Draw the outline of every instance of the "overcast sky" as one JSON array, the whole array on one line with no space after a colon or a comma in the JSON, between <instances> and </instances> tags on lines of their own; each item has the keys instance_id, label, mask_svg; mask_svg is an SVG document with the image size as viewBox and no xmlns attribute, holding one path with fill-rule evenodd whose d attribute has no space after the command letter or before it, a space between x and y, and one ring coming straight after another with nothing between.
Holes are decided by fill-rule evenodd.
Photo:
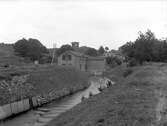
<instances>
[{"instance_id":1,"label":"overcast sky","mask_svg":"<svg viewBox=\"0 0 167 126\"><path fill-rule=\"evenodd\" d=\"M35 38L40 40L44 45L48 47L52 47L53 43L57 43L57 47L59 47L63 44L69 43L73 41L79 41L81 46L90 46L96 48L98 48L100 45L107 46L111 49L116 49L120 46L128 41L134 41L138 35L138 31L144 32L149 29L154 32L157 38L167 37L167 0L116 0L53 0L0 0L0 42L13 43L22 38Z\"/></svg>"}]
</instances>

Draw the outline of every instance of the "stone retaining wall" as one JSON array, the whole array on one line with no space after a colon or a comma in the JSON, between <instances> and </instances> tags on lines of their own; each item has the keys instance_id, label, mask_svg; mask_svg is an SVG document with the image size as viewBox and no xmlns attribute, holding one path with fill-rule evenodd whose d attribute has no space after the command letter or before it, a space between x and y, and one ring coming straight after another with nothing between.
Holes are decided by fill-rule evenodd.
<instances>
[{"instance_id":1,"label":"stone retaining wall","mask_svg":"<svg viewBox=\"0 0 167 126\"><path fill-rule=\"evenodd\" d=\"M44 96L35 96L29 99L24 99L20 101L18 101L8 104L6 104L2 106L0 106L0 120L3 120L13 115L15 115L29 110L30 109L35 108L33 107L38 107L42 105L50 102L54 100L59 99L65 96L71 95L71 93L75 93L81 90L83 90L87 88L87 87L82 86L80 87L68 89L64 89L60 91L56 91Z\"/></svg>"}]
</instances>

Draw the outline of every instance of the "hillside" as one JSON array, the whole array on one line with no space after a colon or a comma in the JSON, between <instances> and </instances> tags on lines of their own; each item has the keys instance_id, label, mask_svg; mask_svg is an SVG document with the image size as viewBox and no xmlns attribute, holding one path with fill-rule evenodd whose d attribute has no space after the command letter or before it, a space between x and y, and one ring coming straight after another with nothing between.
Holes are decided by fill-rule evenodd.
<instances>
[{"instance_id":1,"label":"hillside","mask_svg":"<svg viewBox=\"0 0 167 126\"><path fill-rule=\"evenodd\" d=\"M117 83L106 90L102 93L92 97L90 99L86 100L72 109L65 113L61 115L54 120L49 123L48 126L107 126L166 126L167 122L166 119L167 115L166 111L167 107L167 92L166 94L167 86L166 84L167 80L167 64L162 64L158 63L156 64L152 64L141 66L131 68L127 68L124 66L118 67L112 70L107 72L106 74L117 82Z\"/></svg>"},{"instance_id":2,"label":"hillside","mask_svg":"<svg viewBox=\"0 0 167 126\"><path fill-rule=\"evenodd\" d=\"M58 93L58 92L62 94L65 91L75 91L83 88L88 86L88 79L89 75L87 73L79 71L71 67L63 67L55 65L45 64L47 65L29 65L27 64L26 66L12 67L1 69L0 76L0 105L3 104L7 103L11 101L14 101L33 96L42 95L47 95L52 92L54 93ZM9 89L11 89L11 92L9 92Z\"/></svg>"},{"instance_id":3,"label":"hillside","mask_svg":"<svg viewBox=\"0 0 167 126\"><path fill-rule=\"evenodd\" d=\"M64 67L53 65L48 64L42 65L35 65L22 57L16 56L12 44L0 44L0 105L3 104L29 97L35 96L38 95L47 95L51 92L57 92L61 93L68 90L69 91L74 91L83 88L84 86L88 86L88 74L79 71L74 68L70 67Z\"/></svg>"}]
</instances>

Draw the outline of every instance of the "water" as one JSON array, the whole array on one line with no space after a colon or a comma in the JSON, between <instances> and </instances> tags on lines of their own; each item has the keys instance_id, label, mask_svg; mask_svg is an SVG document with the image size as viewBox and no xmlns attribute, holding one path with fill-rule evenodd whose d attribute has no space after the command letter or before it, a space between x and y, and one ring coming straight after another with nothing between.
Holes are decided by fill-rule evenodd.
<instances>
[{"instance_id":1,"label":"water","mask_svg":"<svg viewBox=\"0 0 167 126\"><path fill-rule=\"evenodd\" d=\"M99 93L101 92L97 89L100 87L106 87L106 83L105 85L104 81L95 80L95 79L90 81L91 84L89 88L84 90L85 91L80 91L74 94L64 98L64 99L57 101L53 101L53 102L46 105L42 107L37 108L36 110L31 110L23 114L19 115L18 116L11 119L6 120L6 121L1 124L0 125L1 126L43 126L47 124L48 122L52 120L57 116L66 111L70 109L82 101L82 97L88 98L90 93L90 92L94 95Z\"/></svg>"}]
</instances>

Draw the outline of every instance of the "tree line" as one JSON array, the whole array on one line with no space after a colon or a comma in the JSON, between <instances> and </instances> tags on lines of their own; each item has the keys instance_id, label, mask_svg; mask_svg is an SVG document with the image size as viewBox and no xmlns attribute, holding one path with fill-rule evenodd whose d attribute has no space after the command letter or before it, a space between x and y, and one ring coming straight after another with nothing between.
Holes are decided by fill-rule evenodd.
<instances>
[{"instance_id":1,"label":"tree line","mask_svg":"<svg viewBox=\"0 0 167 126\"><path fill-rule=\"evenodd\" d=\"M132 61L138 63L142 65L144 61L148 62L152 61L153 62L167 62L167 39L158 39L156 38L154 33L150 30L147 30L145 33L139 32L139 35L137 39L133 42L128 42L119 48L119 49L126 58L126 61Z\"/></svg>"},{"instance_id":2,"label":"tree line","mask_svg":"<svg viewBox=\"0 0 167 126\"><path fill-rule=\"evenodd\" d=\"M38 60L40 62L51 62L52 57L53 56L49 54L49 51L39 40L31 38L27 39L23 38L24 39L21 39L16 42L13 45L15 52L16 55L23 57L28 58L32 61L34 61ZM94 48L89 47L77 48L80 50L76 50L78 51L82 51L85 55L94 56L101 56L110 49L107 47L100 46L98 50L97 50ZM55 55L59 56L60 55L66 51L71 50L76 51L70 44L66 44L64 45L63 45L55 51Z\"/></svg>"}]
</instances>

